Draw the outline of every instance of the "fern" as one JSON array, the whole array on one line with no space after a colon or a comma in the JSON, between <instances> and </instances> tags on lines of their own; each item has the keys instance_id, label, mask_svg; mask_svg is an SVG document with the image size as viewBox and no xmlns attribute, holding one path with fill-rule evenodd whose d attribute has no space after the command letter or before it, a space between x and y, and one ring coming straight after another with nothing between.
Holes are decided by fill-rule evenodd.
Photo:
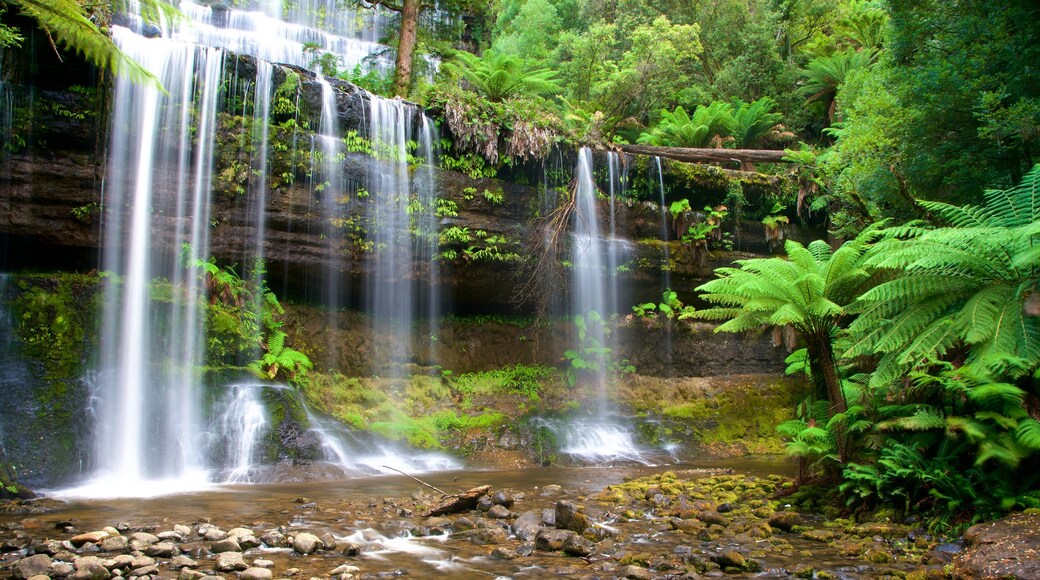
<instances>
[{"instance_id":1,"label":"fern","mask_svg":"<svg viewBox=\"0 0 1040 580\"><path fill-rule=\"evenodd\" d=\"M133 81L139 83L147 83L159 87L159 81L154 75L119 49L106 34L90 21L82 6L75 0L8 0L8 4L15 6L20 12L35 19L40 27L60 45L80 55L89 62L99 67L109 69L118 74L124 74Z\"/></svg>"}]
</instances>

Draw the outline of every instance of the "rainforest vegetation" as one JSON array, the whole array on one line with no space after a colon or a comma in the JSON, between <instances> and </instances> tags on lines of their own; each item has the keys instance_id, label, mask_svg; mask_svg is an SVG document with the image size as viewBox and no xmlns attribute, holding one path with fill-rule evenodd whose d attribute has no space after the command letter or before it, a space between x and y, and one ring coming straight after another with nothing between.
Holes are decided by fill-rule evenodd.
<instances>
[{"instance_id":1,"label":"rainforest vegetation","mask_svg":"<svg viewBox=\"0 0 1040 580\"><path fill-rule=\"evenodd\" d=\"M935 528L947 530L1016 510L1040 507L1040 474L1033 465L1040 455L1040 160L1040 6L1032 0L836 0L505 0L431 4L422 0L342 2L390 11L396 18L385 43L395 52L396 67L388 72L324 61L322 69L383 95L400 95L433 110L454 137L455 156L488 171L546 156L553 147L615 148L634 145L782 151L780 162L721 163L722 168L790 176L799 186L754 210L776 234L774 257L746 259L717 271L717 279L681 292L709 304L697 309L670 301L637 306L637 315L665 313L715 322L720 332L771 332L791 350L788 372L806 379L797 419L777 426L790 442L787 451L801 462L801 479L838 482L836 500L853 509L889 509L927 515ZM0 9L34 18L53 40L115 70L137 71L104 37L105 22L75 1L0 0ZM269 316L252 324L266 326L267 352L254 370L269 375L303 376L311 366L285 345L280 325ZM710 207L676 237L707 249L712 231L736 217L724 207ZM798 222L822 225L827 239L804 243L781 239L784 226ZM213 284L233 288L227 272L203 262ZM15 28L1 26L0 46L24 42ZM677 200L672 216L692 214Z\"/></svg>"}]
</instances>

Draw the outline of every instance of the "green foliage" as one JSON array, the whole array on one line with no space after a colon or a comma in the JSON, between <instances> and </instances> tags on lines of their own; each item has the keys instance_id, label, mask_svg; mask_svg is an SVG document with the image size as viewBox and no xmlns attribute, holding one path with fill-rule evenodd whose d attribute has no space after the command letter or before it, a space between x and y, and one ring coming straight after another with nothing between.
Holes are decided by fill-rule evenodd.
<instances>
[{"instance_id":1,"label":"green foliage","mask_svg":"<svg viewBox=\"0 0 1040 580\"><path fill-rule=\"evenodd\" d=\"M865 68L871 65L875 59L876 53L870 50L859 51L848 49L825 56L820 56L811 60L804 71L805 83L800 90L810 102L818 100L824 103L828 122L834 119L837 106L836 98L839 87L843 85L847 77L854 71Z\"/></svg>"},{"instance_id":2,"label":"green foliage","mask_svg":"<svg viewBox=\"0 0 1040 580\"><path fill-rule=\"evenodd\" d=\"M461 374L452 378L452 387L467 396L480 395L511 394L519 394L532 401L539 401L539 392L545 383L555 379L559 373L554 368L536 364L532 365L518 364L497 369L486 371Z\"/></svg>"},{"instance_id":3,"label":"green foliage","mask_svg":"<svg viewBox=\"0 0 1040 580\"><path fill-rule=\"evenodd\" d=\"M662 110L660 120L650 132L642 134L639 138L639 143L661 146L682 147L705 147L727 135L732 122L732 105L722 102L714 102L707 106L698 106L690 117L681 106L672 111Z\"/></svg>"},{"instance_id":4,"label":"green foliage","mask_svg":"<svg viewBox=\"0 0 1040 580\"><path fill-rule=\"evenodd\" d=\"M657 303L650 302L637 305L632 307L633 313L636 317L645 319L688 320L694 317L695 308L691 305L683 304L678 298L678 294L670 289L666 289L663 293L661 302Z\"/></svg>"},{"instance_id":5,"label":"green foliage","mask_svg":"<svg viewBox=\"0 0 1040 580\"><path fill-rule=\"evenodd\" d=\"M516 97L534 97L552 95L560 90L555 71L549 69L532 67L530 63L518 57L489 50L479 57L465 52L456 52L454 56L455 60L444 63L443 67L445 71L452 73L465 80L473 90L495 103Z\"/></svg>"},{"instance_id":6,"label":"green foliage","mask_svg":"<svg viewBox=\"0 0 1040 580\"><path fill-rule=\"evenodd\" d=\"M762 146L769 138L778 134L778 127L783 115L773 111L777 103L769 97L763 97L748 104L739 100L735 102L729 121L726 127L728 135L733 139L727 143L737 148L754 148Z\"/></svg>"},{"instance_id":7,"label":"green foliage","mask_svg":"<svg viewBox=\"0 0 1040 580\"><path fill-rule=\"evenodd\" d=\"M563 357L568 363L565 373L567 385L573 388L582 380L593 380L614 374L635 372L635 367L625 359L617 360L612 357L613 349L603 344L599 336L607 337L609 328L607 323L597 311L591 310L584 314L574 315L573 321L577 332L578 344L576 348L565 351Z\"/></svg>"},{"instance_id":8,"label":"green foliage","mask_svg":"<svg viewBox=\"0 0 1040 580\"><path fill-rule=\"evenodd\" d=\"M904 375L907 371L962 348L967 349L967 360L996 368L1007 364L1007 356L1027 361L1011 373L1012 377L1033 372L1040 357L1040 320L1024 313L1026 299L1038 288L1040 261L1037 239L1040 234L1040 166L1036 167L1015 188L986 191L984 206L959 206L926 201L923 205L952 226L932 229L914 225L886 230L886 239L878 244L868 263L871 267L895 272L895 277L864 294L855 308L862 313L849 330L856 338L846 355L875 354L883 356L872 381L877 385Z\"/></svg>"},{"instance_id":9,"label":"green foliage","mask_svg":"<svg viewBox=\"0 0 1040 580\"><path fill-rule=\"evenodd\" d=\"M108 36L93 23L82 5L75 0L6 0L7 4L13 7L23 14L34 19L40 27L58 44L80 55L89 62L102 68L107 68L118 74L125 74L134 82L151 84L158 88L159 84L155 76L119 49ZM157 0L146 0L142 3L146 14L162 11L169 16L178 14L175 8ZM0 46L17 46L22 39L8 28L4 28L0 41Z\"/></svg>"}]
</instances>

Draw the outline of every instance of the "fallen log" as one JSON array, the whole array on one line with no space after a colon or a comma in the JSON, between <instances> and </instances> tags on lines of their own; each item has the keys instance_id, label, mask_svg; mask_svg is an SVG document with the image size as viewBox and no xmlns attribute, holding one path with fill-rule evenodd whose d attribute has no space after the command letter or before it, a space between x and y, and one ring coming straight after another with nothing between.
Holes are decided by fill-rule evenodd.
<instances>
[{"instance_id":1,"label":"fallen log","mask_svg":"<svg viewBox=\"0 0 1040 580\"><path fill-rule=\"evenodd\" d=\"M483 485L459 494L449 495L441 499L441 501L427 512L424 517L445 515L467 511L475 508L480 497L488 493L491 489L491 485Z\"/></svg>"},{"instance_id":2,"label":"fallen log","mask_svg":"<svg viewBox=\"0 0 1040 580\"><path fill-rule=\"evenodd\" d=\"M641 145L620 145L621 150L628 153L662 157L690 163L733 163L743 165L750 163L773 163L784 162L785 150L729 149L668 147Z\"/></svg>"}]
</instances>

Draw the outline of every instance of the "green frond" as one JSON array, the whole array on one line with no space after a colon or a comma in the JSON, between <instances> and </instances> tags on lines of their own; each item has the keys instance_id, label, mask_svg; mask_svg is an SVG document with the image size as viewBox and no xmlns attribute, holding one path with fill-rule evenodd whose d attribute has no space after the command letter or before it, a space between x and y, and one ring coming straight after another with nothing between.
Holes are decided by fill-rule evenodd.
<instances>
[{"instance_id":1,"label":"green frond","mask_svg":"<svg viewBox=\"0 0 1040 580\"><path fill-rule=\"evenodd\" d=\"M1040 451L1040 422L1034 419L1031 418L1020 421L1015 431L1015 436L1019 444L1033 451Z\"/></svg>"},{"instance_id":2,"label":"green frond","mask_svg":"<svg viewBox=\"0 0 1040 580\"><path fill-rule=\"evenodd\" d=\"M785 303L774 311L767 319L768 324L775 326L784 326L791 325L796 327L804 323L806 319L806 313L795 304Z\"/></svg>"},{"instance_id":3,"label":"green frond","mask_svg":"<svg viewBox=\"0 0 1040 580\"><path fill-rule=\"evenodd\" d=\"M970 400L983 407L991 407L1005 405L1021 405L1026 393L1019 388L1013 385L1005 383L987 383L973 387L968 390L968 396Z\"/></svg>"},{"instance_id":4,"label":"green frond","mask_svg":"<svg viewBox=\"0 0 1040 580\"><path fill-rule=\"evenodd\" d=\"M798 242L789 239L785 243L785 252L792 263L796 265L800 271L807 273L814 273L818 271L818 263L814 255L808 249Z\"/></svg>"},{"instance_id":5,"label":"green frond","mask_svg":"<svg viewBox=\"0 0 1040 580\"><path fill-rule=\"evenodd\" d=\"M269 335L267 344L268 352L276 356L284 349L284 344L287 334L283 331L276 331Z\"/></svg>"},{"instance_id":6,"label":"green frond","mask_svg":"<svg viewBox=\"0 0 1040 580\"><path fill-rule=\"evenodd\" d=\"M923 409L919 409L914 415L895 418L878 423L876 428L880 431L891 431L895 430L916 431L925 431L943 429L947 428L947 420L933 410Z\"/></svg>"},{"instance_id":7,"label":"green frond","mask_svg":"<svg viewBox=\"0 0 1040 580\"><path fill-rule=\"evenodd\" d=\"M124 74L134 82L152 84L159 88L159 81L154 75L119 49L108 36L99 30L88 18L80 4L74 0L6 0L23 13L35 19L41 28L47 32L60 45L80 55L86 60L99 67L111 70L117 74Z\"/></svg>"},{"instance_id":8,"label":"green frond","mask_svg":"<svg viewBox=\"0 0 1040 580\"><path fill-rule=\"evenodd\" d=\"M992 340L1006 330L1009 324L1014 324L1014 320L1010 320L1008 311L1015 293L1014 289L1003 285L985 287L969 298L954 319L954 325L967 344L976 344ZM1013 350L1013 338L1011 344Z\"/></svg>"}]
</instances>

